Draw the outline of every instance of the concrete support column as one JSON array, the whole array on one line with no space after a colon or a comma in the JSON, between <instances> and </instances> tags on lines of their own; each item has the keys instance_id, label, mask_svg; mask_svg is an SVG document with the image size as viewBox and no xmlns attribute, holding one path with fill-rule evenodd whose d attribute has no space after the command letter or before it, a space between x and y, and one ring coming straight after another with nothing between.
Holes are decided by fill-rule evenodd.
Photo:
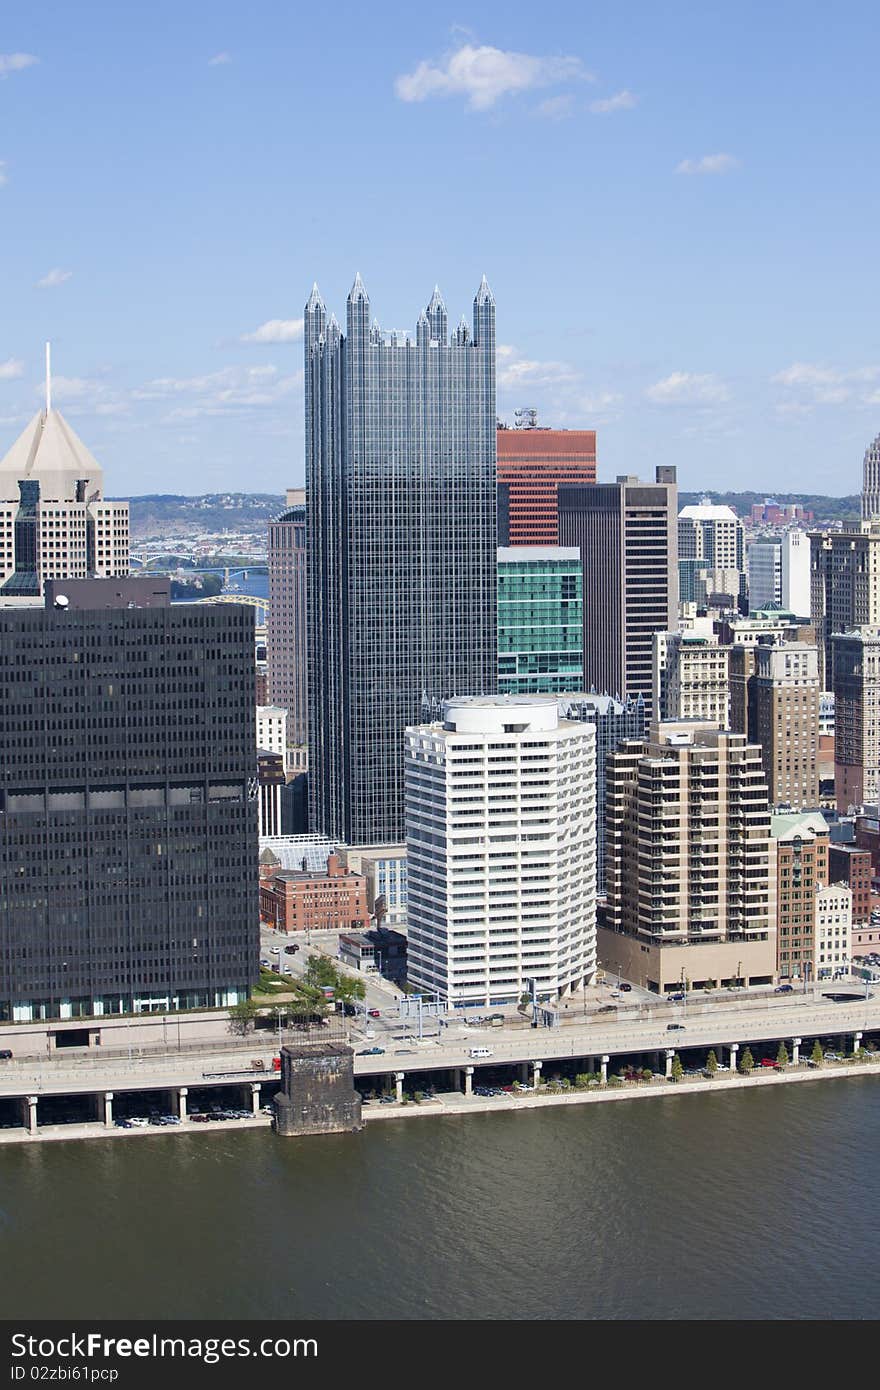
<instances>
[{"instance_id":1,"label":"concrete support column","mask_svg":"<svg viewBox=\"0 0 880 1390\"><path fill-rule=\"evenodd\" d=\"M799 1050L802 1043L802 1037L794 1037L792 1040L792 1061L794 1066L799 1065Z\"/></svg>"},{"instance_id":2,"label":"concrete support column","mask_svg":"<svg viewBox=\"0 0 880 1390\"><path fill-rule=\"evenodd\" d=\"M177 1091L178 1103L178 1114L182 1123L187 1122L187 1105L188 1087L179 1087Z\"/></svg>"},{"instance_id":3,"label":"concrete support column","mask_svg":"<svg viewBox=\"0 0 880 1390\"><path fill-rule=\"evenodd\" d=\"M531 1063L533 1076L532 1083L536 1090L540 1085L541 1081L542 1061L534 1061Z\"/></svg>"},{"instance_id":4,"label":"concrete support column","mask_svg":"<svg viewBox=\"0 0 880 1390\"><path fill-rule=\"evenodd\" d=\"M462 1074L461 1069L453 1069L452 1074L452 1085L454 1090L459 1091L463 1089L462 1084Z\"/></svg>"},{"instance_id":5,"label":"concrete support column","mask_svg":"<svg viewBox=\"0 0 880 1390\"><path fill-rule=\"evenodd\" d=\"M610 1060L610 1056L604 1053L601 1057L601 1083L606 1086L608 1077L607 1072L608 1064Z\"/></svg>"},{"instance_id":6,"label":"concrete support column","mask_svg":"<svg viewBox=\"0 0 880 1390\"><path fill-rule=\"evenodd\" d=\"M252 1112L254 1116L259 1115L261 1095L261 1082L251 1083L252 1099Z\"/></svg>"},{"instance_id":7,"label":"concrete support column","mask_svg":"<svg viewBox=\"0 0 880 1390\"><path fill-rule=\"evenodd\" d=\"M735 1043L730 1045L730 1067L731 1073L735 1073L737 1069L737 1057L740 1045Z\"/></svg>"},{"instance_id":8,"label":"concrete support column","mask_svg":"<svg viewBox=\"0 0 880 1390\"><path fill-rule=\"evenodd\" d=\"M469 1066L465 1068L465 1086L464 1093L467 1097L472 1095L474 1066Z\"/></svg>"},{"instance_id":9,"label":"concrete support column","mask_svg":"<svg viewBox=\"0 0 880 1390\"><path fill-rule=\"evenodd\" d=\"M586 1060L586 1068L588 1074L594 1074L596 1069L596 1061L595 1057L588 1057Z\"/></svg>"},{"instance_id":10,"label":"concrete support column","mask_svg":"<svg viewBox=\"0 0 880 1390\"><path fill-rule=\"evenodd\" d=\"M529 1078L529 1066L528 1062L522 1062L519 1066L519 1080L521 1084L528 1084Z\"/></svg>"},{"instance_id":11,"label":"concrete support column","mask_svg":"<svg viewBox=\"0 0 880 1390\"><path fill-rule=\"evenodd\" d=\"M856 1032L853 1036L853 1056L857 1053L861 1045L863 1034L862 1032Z\"/></svg>"},{"instance_id":12,"label":"concrete support column","mask_svg":"<svg viewBox=\"0 0 880 1390\"><path fill-rule=\"evenodd\" d=\"M405 1076L404 1072L400 1071L395 1073L396 1100L398 1104L402 1102L403 1098L403 1084Z\"/></svg>"},{"instance_id":13,"label":"concrete support column","mask_svg":"<svg viewBox=\"0 0 880 1390\"><path fill-rule=\"evenodd\" d=\"M112 1103L115 1095L112 1091L106 1091L103 1096L104 1106L104 1125L109 1128L113 1126L113 1112Z\"/></svg>"},{"instance_id":14,"label":"concrete support column","mask_svg":"<svg viewBox=\"0 0 880 1390\"><path fill-rule=\"evenodd\" d=\"M667 1080L670 1080L672 1076L672 1066L675 1054L673 1049L666 1049L665 1056L665 1075Z\"/></svg>"},{"instance_id":15,"label":"concrete support column","mask_svg":"<svg viewBox=\"0 0 880 1390\"><path fill-rule=\"evenodd\" d=\"M35 1133L38 1128L37 1108L38 1104L38 1097L30 1094L27 1098L28 1111L27 1116L27 1128L30 1133Z\"/></svg>"}]
</instances>

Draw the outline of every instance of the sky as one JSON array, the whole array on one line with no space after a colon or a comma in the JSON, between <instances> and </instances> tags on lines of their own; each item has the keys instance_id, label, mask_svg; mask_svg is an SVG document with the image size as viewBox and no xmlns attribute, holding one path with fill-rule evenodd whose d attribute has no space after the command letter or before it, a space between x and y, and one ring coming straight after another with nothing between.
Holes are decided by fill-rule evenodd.
<instances>
[{"instance_id":1,"label":"sky","mask_svg":"<svg viewBox=\"0 0 880 1390\"><path fill-rule=\"evenodd\" d=\"M880 28L877 0L641 0L466 3L289 4L289 0L168 0L24 4L9 0L0 21L0 455L41 405L45 340L52 339L53 399L104 467L108 495L282 490L303 482L301 311L313 282L342 321L348 289L359 270L382 328L410 329L438 282L453 322L466 313L484 272L497 299L498 415L512 423L516 407L537 407L542 424L597 429L600 480L675 463L681 488L846 494L860 489L863 451L880 429L877 257L880 198L876 161L880 91L875 72Z\"/></svg>"}]
</instances>

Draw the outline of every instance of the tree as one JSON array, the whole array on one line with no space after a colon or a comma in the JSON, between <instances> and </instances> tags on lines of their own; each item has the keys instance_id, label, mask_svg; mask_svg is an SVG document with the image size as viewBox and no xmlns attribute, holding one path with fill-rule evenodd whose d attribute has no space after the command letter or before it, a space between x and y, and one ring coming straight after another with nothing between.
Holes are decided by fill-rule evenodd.
<instances>
[{"instance_id":1,"label":"tree","mask_svg":"<svg viewBox=\"0 0 880 1390\"><path fill-rule=\"evenodd\" d=\"M335 988L337 981L337 972L332 962L323 956L313 954L310 958L304 976L306 982L315 987L331 986Z\"/></svg>"},{"instance_id":2,"label":"tree","mask_svg":"<svg viewBox=\"0 0 880 1390\"><path fill-rule=\"evenodd\" d=\"M644 1068L641 1073L641 1077L643 1081L649 1082L653 1080L653 1071L649 1068Z\"/></svg>"},{"instance_id":3,"label":"tree","mask_svg":"<svg viewBox=\"0 0 880 1390\"><path fill-rule=\"evenodd\" d=\"M824 1060L824 1053L820 1042L817 1038L814 1043L811 1055L811 1059L814 1064L818 1066L821 1066Z\"/></svg>"},{"instance_id":4,"label":"tree","mask_svg":"<svg viewBox=\"0 0 880 1390\"><path fill-rule=\"evenodd\" d=\"M747 1045L742 1055L739 1064L739 1071L744 1074L748 1075L753 1071L755 1064L753 1055Z\"/></svg>"},{"instance_id":5,"label":"tree","mask_svg":"<svg viewBox=\"0 0 880 1390\"><path fill-rule=\"evenodd\" d=\"M254 1021L259 1011L259 1007L253 999L247 998L232 1006L228 1009L229 1021L229 1031L240 1036L245 1036L253 1029Z\"/></svg>"},{"instance_id":6,"label":"tree","mask_svg":"<svg viewBox=\"0 0 880 1390\"><path fill-rule=\"evenodd\" d=\"M585 1089L590 1085L591 1079L590 1075L587 1073L580 1073L575 1076L574 1082L576 1089Z\"/></svg>"},{"instance_id":7,"label":"tree","mask_svg":"<svg viewBox=\"0 0 880 1390\"><path fill-rule=\"evenodd\" d=\"M781 1069L786 1067L789 1063L789 1055L784 1041L780 1041L780 1042L777 1054L777 1066Z\"/></svg>"},{"instance_id":8,"label":"tree","mask_svg":"<svg viewBox=\"0 0 880 1390\"><path fill-rule=\"evenodd\" d=\"M705 1066L705 1071L710 1077L714 1077L718 1068L717 1058L713 1048L708 1053Z\"/></svg>"},{"instance_id":9,"label":"tree","mask_svg":"<svg viewBox=\"0 0 880 1390\"><path fill-rule=\"evenodd\" d=\"M676 1083L680 1081L684 1073L683 1066L679 1054L676 1052L673 1058L671 1068L671 1079Z\"/></svg>"}]
</instances>

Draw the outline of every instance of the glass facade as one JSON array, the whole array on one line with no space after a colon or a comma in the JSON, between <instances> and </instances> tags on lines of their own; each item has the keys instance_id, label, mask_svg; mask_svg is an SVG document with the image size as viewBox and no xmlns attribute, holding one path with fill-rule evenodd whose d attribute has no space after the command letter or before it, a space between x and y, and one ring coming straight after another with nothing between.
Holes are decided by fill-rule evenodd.
<instances>
[{"instance_id":1,"label":"glass facade","mask_svg":"<svg viewBox=\"0 0 880 1390\"><path fill-rule=\"evenodd\" d=\"M371 319L369 298L358 275L348 298L346 332L329 316L315 287L304 312L306 467L307 471L310 829L350 844L394 843L403 839L403 742L405 726L419 723L450 695L493 693L497 682L496 620L495 302L484 279L474 301L472 331L463 320L450 337L445 306L437 289L417 322L415 341L401 332L384 333Z\"/></svg>"},{"instance_id":2,"label":"glass facade","mask_svg":"<svg viewBox=\"0 0 880 1390\"><path fill-rule=\"evenodd\" d=\"M576 549L525 546L498 549L498 691L503 694L558 693L581 689L583 682L583 592L580 552Z\"/></svg>"},{"instance_id":3,"label":"glass facade","mask_svg":"<svg viewBox=\"0 0 880 1390\"><path fill-rule=\"evenodd\" d=\"M5 609L0 619L0 1019L61 1018L118 1011L224 1005L246 995L258 972L256 857L253 613L240 605L99 608L105 592L95 588L94 609ZM114 580L79 581L81 585L114 587Z\"/></svg>"}]
</instances>

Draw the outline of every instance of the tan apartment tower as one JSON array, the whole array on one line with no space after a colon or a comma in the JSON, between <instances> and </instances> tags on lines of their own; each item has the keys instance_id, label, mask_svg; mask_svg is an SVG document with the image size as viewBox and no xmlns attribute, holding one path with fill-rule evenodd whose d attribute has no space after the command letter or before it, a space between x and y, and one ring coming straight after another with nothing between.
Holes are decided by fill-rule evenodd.
<instances>
[{"instance_id":1,"label":"tan apartment tower","mask_svg":"<svg viewBox=\"0 0 880 1390\"><path fill-rule=\"evenodd\" d=\"M626 741L608 756L606 779L606 916L598 935L599 963L660 994L725 985L772 982L776 966L775 868L771 843L767 784L759 749L744 737L695 720L654 723L647 741Z\"/></svg>"}]
</instances>

